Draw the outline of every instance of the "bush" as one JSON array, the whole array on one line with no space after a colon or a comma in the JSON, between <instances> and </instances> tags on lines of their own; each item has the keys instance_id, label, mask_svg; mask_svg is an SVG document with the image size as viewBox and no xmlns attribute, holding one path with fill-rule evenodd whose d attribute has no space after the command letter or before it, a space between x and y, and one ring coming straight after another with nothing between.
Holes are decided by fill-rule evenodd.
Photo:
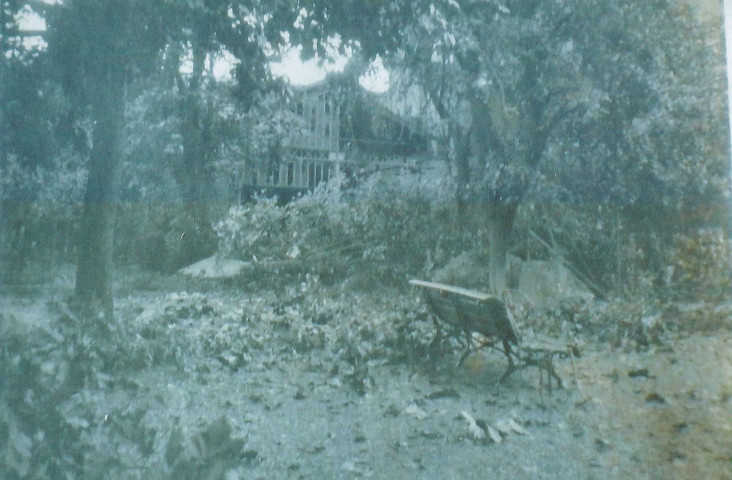
<instances>
[{"instance_id":1,"label":"bush","mask_svg":"<svg viewBox=\"0 0 732 480\"><path fill-rule=\"evenodd\" d=\"M256 261L289 259L302 262L324 281L341 279L350 274L367 271L369 275L384 279L403 279L403 274L430 267L436 256L433 252L458 245L460 236L455 229L445 228L441 203L434 201L444 197L437 190L440 186L421 181L419 177L403 175L389 176L373 175L354 189L343 190L339 178L327 183L285 205L280 205L273 198L258 198L251 204L231 208L225 218L215 226L221 251L225 254Z\"/></svg>"},{"instance_id":2,"label":"bush","mask_svg":"<svg viewBox=\"0 0 732 480\"><path fill-rule=\"evenodd\" d=\"M697 231L690 235L677 235L675 242L675 246L671 254L671 261L672 273L670 286L674 295L677 299L692 300L716 300L729 299L732 288L732 254L731 241L720 228L705 228Z\"/></svg>"},{"instance_id":3,"label":"bush","mask_svg":"<svg viewBox=\"0 0 732 480\"><path fill-rule=\"evenodd\" d=\"M80 215L82 194L86 176L81 157L63 149L48 167L37 166L34 170L24 166L14 157L9 157L0 171L0 255L9 261L7 282L15 286L46 281L47 267L40 274L40 278L29 278L29 265L42 263L46 266L53 263L71 261L75 258L76 223Z\"/></svg>"},{"instance_id":4,"label":"bush","mask_svg":"<svg viewBox=\"0 0 732 480\"><path fill-rule=\"evenodd\" d=\"M117 218L116 239L116 253L119 260L158 272L174 271L191 263L211 255L216 251L217 241L216 234L207 219L216 217L219 213L216 205L206 205L199 215L195 215L185 210L181 203L128 203L123 205Z\"/></svg>"}]
</instances>

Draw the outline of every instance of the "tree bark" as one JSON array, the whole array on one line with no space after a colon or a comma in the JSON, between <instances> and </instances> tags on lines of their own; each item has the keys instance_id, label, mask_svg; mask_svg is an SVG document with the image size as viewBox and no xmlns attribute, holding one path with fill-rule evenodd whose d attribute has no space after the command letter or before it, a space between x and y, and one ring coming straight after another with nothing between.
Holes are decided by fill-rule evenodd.
<instances>
[{"instance_id":1,"label":"tree bark","mask_svg":"<svg viewBox=\"0 0 732 480\"><path fill-rule=\"evenodd\" d=\"M507 204L495 203L487 205L487 218L486 222L488 230L489 252L489 286L492 293L499 295L507 288L508 252L511 246L511 235L515 217L518 207L518 203L509 203Z\"/></svg>"},{"instance_id":2,"label":"tree bark","mask_svg":"<svg viewBox=\"0 0 732 480\"><path fill-rule=\"evenodd\" d=\"M470 191L470 132L463 132L459 125L452 125L450 135L453 144L451 150L452 155L455 167L457 214L461 224L465 224L468 212L467 204L469 200Z\"/></svg>"},{"instance_id":3,"label":"tree bark","mask_svg":"<svg viewBox=\"0 0 732 480\"><path fill-rule=\"evenodd\" d=\"M95 123L93 135L93 146L90 154L89 169L81 222L75 293L78 300L86 306L101 306L105 319L113 319L113 298L112 289L115 177L121 154L120 149L120 140L124 117L124 73L122 67L115 65L107 65L105 73L94 79L95 87L91 97Z\"/></svg>"},{"instance_id":4,"label":"tree bark","mask_svg":"<svg viewBox=\"0 0 732 480\"><path fill-rule=\"evenodd\" d=\"M481 195L483 214L488 233L489 275L489 287L492 293L499 295L508 287L507 277L508 267L508 260L507 256L511 246L511 237L514 221L518 207L518 200L511 198L505 198L500 191L502 185L497 185L498 190L489 195ZM471 153L480 160L478 171L484 171L489 161L508 162L509 158L501 142L496 133L489 106L483 101L479 95L474 94L470 102L471 128L464 142L466 145L463 153L465 166L465 177L464 182L470 182L470 173L469 160ZM524 196L522 191L519 196Z\"/></svg>"}]
</instances>

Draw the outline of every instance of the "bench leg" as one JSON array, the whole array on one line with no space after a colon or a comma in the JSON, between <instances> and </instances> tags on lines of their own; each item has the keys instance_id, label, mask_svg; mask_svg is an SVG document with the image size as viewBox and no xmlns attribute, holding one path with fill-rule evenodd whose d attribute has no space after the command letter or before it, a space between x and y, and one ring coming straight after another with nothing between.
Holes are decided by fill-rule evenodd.
<instances>
[{"instance_id":1,"label":"bench leg","mask_svg":"<svg viewBox=\"0 0 732 480\"><path fill-rule=\"evenodd\" d=\"M439 323L436 318L432 315L433 322L435 326L436 331L435 336L428 348L430 352L428 352L431 368L436 368L437 357L441 356L440 348L441 340L442 340L441 327Z\"/></svg>"},{"instance_id":2,"label":"bench leg","mask_svg":"<svg viewBox=\"0 0 732 480\"><path fill-rule=\"evenodd\" d=\"M497 383L501 384L515 371L520 369L521 368L515 365L515 364L511 362L505 371L500 378Z\"/></svg>"},{"instance_id":3,"label":"bench leg","mask_svg":"<svg viewBox=\"0 0 732 480\"><path fill-rule=\"evenodd\" d=\"M557 385L559 389L563 389L564 388L563 383L561 379L557 373L550 359L550 362L547 368L548 375L549 379L549 389L551 393L551 379L552 377L556 379Z\"/></svg>"},{"instance_id":4,"label":"bench leg","mask_svg":"<svg viewBox=\"0 0 732 480\"><path fill-rule=\"evenodd\" d=\"M548 389L551 394L552 390L552 378L556 379L557 386L560 390L564 388L563 383L560 377L556 371L554 367L553 360L553 354L544 355L540 360L536 362L536 366L540 369L540 373L542 381L542 390L543 388L543 372L546 371L547 380L548 384Z\"/></svg>"},{"instance_id":5,"label":"bench leg","mask_svg":"<svg viewBox=\"0 0 732 480\"><path fill-rule=\"evenodd\" d=\"M507 340L503 339L502 342L504 350L504 355L507 357L509 365L498 381L497 383L500 384L504 382L511 374L522 367L519 365L517 366L514 362L512 354L512 349L510 344Z\"/></svg>"},{"instance_id":6,"label":"bench leg","mask_svg":"<svg viewBox=\"0 0 732 480\"><path fill-rule=\"evenodd\" d=\"M556 371L553 364L553 354L548 354L537 359L535 358L529 358L524 360L523 368L530 366L535 366L539 368L540 380L540 389L544 391L544 375L545 371L547 380L549 393L552 393L552 378L556 380L557 386L560 390L564 388L561 378Z\"/></svg>"},{"instance_id":7,"label":"bench leg","mask_svg":"<svg viewBox=\"0 0 732 480\"><path fill-rule=\"evenodd\" d=\"M441 339L441 327L438 321L433 317L433 322L435 326L436 332L435 336L431 343L429 347L432 352L439 343Z\"/></svg>"},{"instance_id":8,"label":"bench leg","mask_svg":"<svg viewBox=\"0 0 732 480\"><path fill-rule=\"evenodd\" d=\"M458 367L462 366L462 365L464 361L469 355L471 350L472 336L470 332L466 330L465 333L466 337L467 347L465 351L461 356L459 360L457 365Z\"/></svg>"},{"instance_id":9,"label":"bench leg","mask_svg":"<svg viewBox=\"0 0 732 480\"><path fill-rule=\"evenodd\" d=\"M512 349L510 344L506 339L502 339L502 344L504 349L504 353L507 358L509 362L509 366L514 364L512 354Z\"/></svg>"}]
</instances>

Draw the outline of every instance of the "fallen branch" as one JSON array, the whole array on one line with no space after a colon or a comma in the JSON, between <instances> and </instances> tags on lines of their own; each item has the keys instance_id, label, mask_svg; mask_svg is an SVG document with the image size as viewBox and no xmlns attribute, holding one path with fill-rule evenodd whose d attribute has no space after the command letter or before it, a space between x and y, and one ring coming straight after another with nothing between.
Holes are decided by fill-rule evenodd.
<instances>
[{"instance_id":1,"label":"fallen branch","mask_svg":"<svg viewBox=\"0 0 732 480\"><path fill-rule=\"evenodd\" d=\"M545 247L556 257L560 259L561 263L573 273L578 279L581 282L599 299L606 299L607 295L603 289L595 283L577 267L569 261L554 247L553 247L532 230L529 230L530 234Z\"/></svg>"}]
</instances>

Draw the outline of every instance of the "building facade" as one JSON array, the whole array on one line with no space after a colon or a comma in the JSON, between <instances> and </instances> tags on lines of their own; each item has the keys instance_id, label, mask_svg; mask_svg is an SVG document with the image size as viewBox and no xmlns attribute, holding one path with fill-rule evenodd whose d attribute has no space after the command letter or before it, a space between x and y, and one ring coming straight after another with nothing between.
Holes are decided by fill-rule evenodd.
<instances>
[{"instance_id":1,"label":"building facade","mask_svg":"<svg viewBox=\"0 0 732 480\"><path fill-rule=\"evenodd\" d=\"M320 184L327 181L340 173L343 157L339 147L340 139L340 107L327 91L326 85L322 83L306 88L295 90L287 108L298 118L299 128L295 128L292 133L283 138L279 149L263 164L248 172L243 180L243 199L250 198L253 194L263 192L267 195L276 195L281 201L287 201L297 195L313 189Z\"/></svg>"}]
</instances>

